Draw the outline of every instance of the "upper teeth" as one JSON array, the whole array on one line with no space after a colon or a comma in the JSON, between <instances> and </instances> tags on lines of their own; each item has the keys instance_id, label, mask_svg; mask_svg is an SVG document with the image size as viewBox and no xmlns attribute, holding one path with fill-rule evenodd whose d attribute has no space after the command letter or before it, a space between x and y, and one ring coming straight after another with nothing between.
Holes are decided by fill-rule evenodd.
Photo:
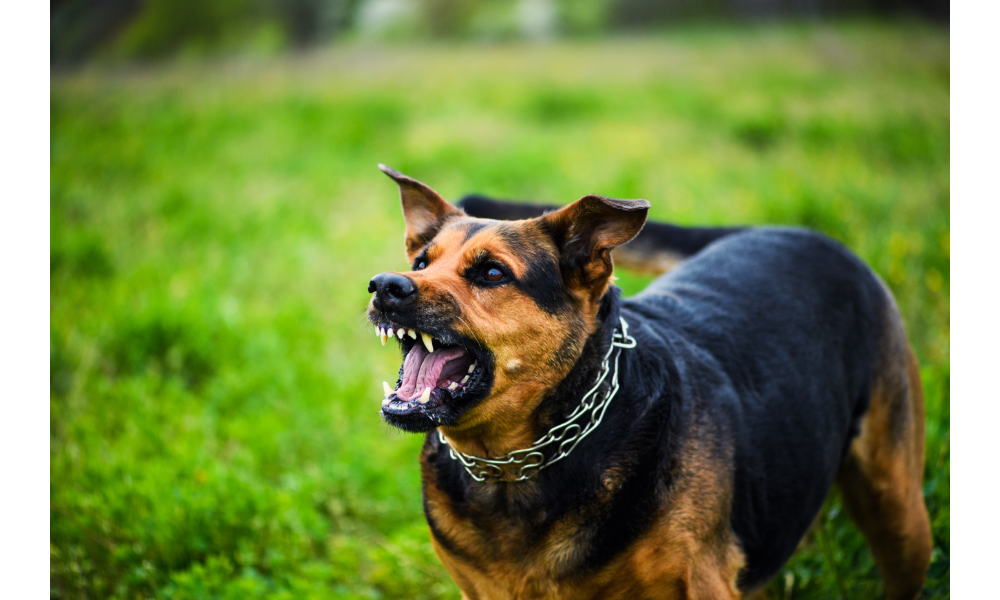
<instances>
[{"instance_id":1,"label":"upper teeth","mask_svg":"<svg viewBox=\"0 0 1000 600\"><path fill-rule=\"evenodd\" d=\"M428 352L434 353L434 347L433 338L430 334L423 332L419 332L411 328L388 326L384 327L380 326L376 326L375 332L385 346L387 338L398 337L401 341L405 335L409 335L414 341L419 335Z\"/></svg>"}]
</instances>

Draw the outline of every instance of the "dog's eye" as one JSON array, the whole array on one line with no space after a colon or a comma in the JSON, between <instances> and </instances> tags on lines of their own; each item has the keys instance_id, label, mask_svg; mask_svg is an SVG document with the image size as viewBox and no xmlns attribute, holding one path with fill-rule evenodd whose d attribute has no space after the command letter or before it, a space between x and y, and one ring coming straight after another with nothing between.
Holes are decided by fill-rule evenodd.
<instances>
[{"instance_id":1,"label":"dog's eye","mask_svg":"<svg viewBox=\"0 0 1000 600\"><path fill-rule=\"evenodd\" d=\"M415 265L414 270L420 270L424 269L428 266L427 265L426 261L422 260Z\"/></svg>"},{"instance_id":2,"label":"dog's eye","mask_svg":"<svg viewBox=\"0 0 1000 600\"><path fill-rule=\"evenodd\" d=\"M498 282L504 278L504 274L499 268L494 267L489 269L485 272L483 276L485 280L492 282Z\"/></svg>"}]
</instances>

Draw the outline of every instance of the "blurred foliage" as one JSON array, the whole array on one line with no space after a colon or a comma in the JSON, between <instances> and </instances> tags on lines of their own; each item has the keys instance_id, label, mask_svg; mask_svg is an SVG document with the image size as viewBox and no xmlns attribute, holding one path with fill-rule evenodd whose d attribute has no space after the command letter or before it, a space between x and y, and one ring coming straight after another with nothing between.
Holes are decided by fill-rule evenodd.
<instances>
[{"instance_id":1,"label":"blurred foliage","mask_svg":"<svg viewBox=\"0 0 1000 600\"><path fill-rule=\"evenodd\" d=\"M50 34L51 61L58 64L77 63L94 56L140 59L152 59L175 55L200 56L217 53L271 54L290 47L301 47L331 40L348 27L356 12L358 0L201 0L197 2L173 2L169 0L54 0L51 7Z\"/></svg>"},{"instance_id":2,"label":"blurred foliage","mask_svg":"<svg viewBox=\"0 0 1000 600\"><path fill-rule=\"evenodd\" d=\"M155 59L177 55L190 57L216 53L239 54L273 54L285 49L316 46L344 36L397 42L418 39L473 39L481 41L499 41L523 38L584 37L609 31L661 28L705 20L758 21L779 18L809 19L866 15L921 17L940 22L949 21L949 0L492 0L485 2L474 0L202 0L192 3L163 0L52 0L50 42L52 63L60 65L79 63L95 56L104 58Z\"/></svg>"},{"instance_id":3,"label":"blurred foliage","mask_svg":"<svg viewBox=\"0 0 1000 600\"><path fill-rule=\"evenodd\" d=\"M253 23L261 18L257 10L259 3L255 0L216 0L188 3L169 0L148 0L143 3L137 18L131 23L117 42L118 51L128 56L147 57L162 55L182 49L195 53L202 52L215 46L222 47L235 45L235 38L244 37Z\"/></svg>"},{"instance_id":4,"label":"blurred foliage","mask_svg":"<svg viewBox=\"0 0 1000 600\"><path fill-rule=\"evenodd\" d=\"M151 70L89 70L51 80L51 488L51 594L53 598L458 598L458 593L431 550L421 507L417 456L422 438L387 429L377 417L382 381L396 373L400 358L378 344L364 323L368 278L379 271L406 268L396 187L374 168L381 161L429 183L451 198L469 192L564 203L591 192L652 200L651 218L685 224L792 224L812 227L845 242L882 276L895 294L922 366L927 398L926 490L936 544L926 596L949 596L949 245L949 40L945 31L918 26L843 24L836 26L700 27L665 37L496 47L404 46L393 49L347 46L303 60L174 64ZM772 599L876 598L881 586L864 541L845 517L834 493L798 553L766 591ZM631 294L649 279L621 271L619 284Z\"/></svg>"}]
</instances>

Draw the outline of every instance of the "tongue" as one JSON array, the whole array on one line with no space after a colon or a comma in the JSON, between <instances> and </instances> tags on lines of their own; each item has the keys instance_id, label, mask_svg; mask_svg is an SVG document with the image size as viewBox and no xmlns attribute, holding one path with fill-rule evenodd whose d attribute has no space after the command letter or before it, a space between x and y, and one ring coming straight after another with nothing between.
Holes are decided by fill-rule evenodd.
<instances>
[{"instance_id":1,"label":"tongue","mask_svg":"<svg viewBox=\"0 0 1000 600\"><path fill-rule=\"evenodd\" d=\"M415 344L406 357L403 366L402 382L396 393L401 400L411 400L420 396L427 387L433 388L437 387L441 374L448 362L461 357L467 354L465 350L459 347L440 349L430 354L421 344Z\"/></svg>"}]
</instances>

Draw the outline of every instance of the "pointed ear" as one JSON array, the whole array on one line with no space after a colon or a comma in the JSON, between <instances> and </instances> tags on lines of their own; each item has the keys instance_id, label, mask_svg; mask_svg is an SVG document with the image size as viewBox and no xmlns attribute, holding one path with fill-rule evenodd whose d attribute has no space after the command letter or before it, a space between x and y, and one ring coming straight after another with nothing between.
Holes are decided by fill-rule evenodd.
<instances>
[{"instance_id":1,"label":"pointed ear","mask_svg":"<svg viewBox=\"0 0 1000 600\"><path fill-rule=\"evenodd\" d=\"M625 200L608 198L596 195L588 195L557 211L539 218L545 228L549 231L560 250L560 266L567 284L589 295L591 300L596 300L602 296L610 283L613 270L611 252L613 248L629 241L638 234L644 225L650 204L645 200Z\"/></svg>"},{"instance_id":2,"label":"pointed ear","mask_svg":"<svg viewBox=\"0 0 1000 600\"><path fill-rule=\"evenodd\" d=\"M450 204L430 187L416 180L406 176L380 163L378 167L399 185L403 214L406 226L406 248L408 257L412 260L418 251L434 237L449 217L464 215L462 211Z\"/></svg>"}]
</instances>

